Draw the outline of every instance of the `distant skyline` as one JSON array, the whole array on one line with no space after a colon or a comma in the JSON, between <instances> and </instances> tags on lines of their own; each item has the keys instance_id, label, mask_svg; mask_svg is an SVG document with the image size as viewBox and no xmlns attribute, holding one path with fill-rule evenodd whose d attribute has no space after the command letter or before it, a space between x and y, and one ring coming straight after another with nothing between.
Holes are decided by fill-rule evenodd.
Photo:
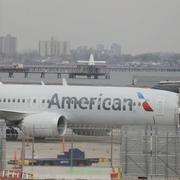
<instances>
[{"instance_id":1,"label":"distant skyline","mask_svg":"<svg viewBox=\"0 0 180 180\"><path fill-rule=\"evenodd\" d=\"M56 37L59 40L66 41L70 41L72 48L85 45L90 47L94 47L98 44L104 44L107 48L113 43L121 44L122 48L122 53L129 53L136 54L150 52L175 52L180 53L180 4L180 0L110 0L112 1L106 0L0 0L0 36L10 34L18 38L18 50L22 51L29 49L38 49L38 44L39 40L48 40L52 36Z\"/></svg>"}]
</instances>

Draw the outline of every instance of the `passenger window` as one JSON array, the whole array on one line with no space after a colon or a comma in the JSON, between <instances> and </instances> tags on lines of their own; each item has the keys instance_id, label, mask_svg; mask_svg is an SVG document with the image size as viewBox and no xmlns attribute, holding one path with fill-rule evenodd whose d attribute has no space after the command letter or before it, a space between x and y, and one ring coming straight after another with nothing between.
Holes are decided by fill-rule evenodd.
<instances>
[{"instance_id":1,"label":"passenger window","mask_svg":"<svg viewBox=\"0 0 180 180\"><path fill-rule=\"evenodd\" d=\"M11 101L11 99L8 99L9 104Z\"/></svg>"},{"instance_id":2,"label":"passenger window","mask_svg":"<svg viewBox=\"0 0 180 180\"><path fill-rule=\"evenodd\" d=\"M13 99L12 102L15 103L15 99Z\"/></svg>"},{"instance_id":3,"label":"passenger window","mask_svg":"<svg viewBox=\"0 0 180 180\"><path fill-rule=\"evenodd\" d=\"M20 103L20 99L18 99L17 102Z\"/></svg>"},{"instance_id":4,"label":"passenger window","mask_svg":"<svg viewBox=\"0 0 180 180\"><path fill-rule=\"evenodd\" d=\"M6 102L6 98L5 99L4 97L3 102Z\"/></svg>"},{"instance_id":5,"label":"passenger window","mask_svg":"<svg viewBox=\"0 0 180 180\"><path fill-rule=\"evenodd\" d=\"M36 99L33 99L33 103L36 103Z\"/></svg>"},{"instance_id":6,"label":"passenger window","mask_svg":"<svg viewBox=\"0 0 180 180\"><path fill-rule=\"evenodd\" d=\"M25 99L22 99L22 102L25 103Z\"/></svg>"},{"instance_id":7,"label":"passenger window","mask_svg":"<svg viewBox=\"0 0 180 180\"><path fill-rule=\"evenodd\" d=\"M45 103L45 99L44 100L43 98L42 103Z\"/></svg>"}]
</instances>

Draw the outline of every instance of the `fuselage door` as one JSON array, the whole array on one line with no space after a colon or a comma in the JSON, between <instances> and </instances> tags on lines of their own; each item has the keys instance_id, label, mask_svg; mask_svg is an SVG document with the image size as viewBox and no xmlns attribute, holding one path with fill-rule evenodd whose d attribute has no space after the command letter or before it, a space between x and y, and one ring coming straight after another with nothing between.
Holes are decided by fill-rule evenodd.
<instances>
[{"instance_id":1,"label":"fuselage door","mask_svg":"<svg viewBox=\"0 0 180 180\"><path fill-rule=\"evenodd\" d=\"M156 103L156 111L155 111L157 116L163 116L164 114L164 98L162 97L158 97Z\"/></svg>"}]
</instances>

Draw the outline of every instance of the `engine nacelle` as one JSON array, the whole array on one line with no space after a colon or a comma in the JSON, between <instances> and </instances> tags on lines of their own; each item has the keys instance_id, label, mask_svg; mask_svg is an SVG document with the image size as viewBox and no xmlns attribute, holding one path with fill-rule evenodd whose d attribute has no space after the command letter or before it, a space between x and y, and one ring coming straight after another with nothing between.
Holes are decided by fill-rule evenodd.
<instances>
[{"instance_id":1,"label":"engine nacelle","mask_svg":"<svg viewBox=\"0 0 180 180\"><path fill-rule=\"evenodd\" d=\"M25 117L22 123L24 130L26 135L32 136L32 135L37 138L54 137L62 136L66 133L67 125L67 120L65 116L57 114L58 113L45 112L41 112L43 113L33 114Z\"/></svg>"}]
</instances>

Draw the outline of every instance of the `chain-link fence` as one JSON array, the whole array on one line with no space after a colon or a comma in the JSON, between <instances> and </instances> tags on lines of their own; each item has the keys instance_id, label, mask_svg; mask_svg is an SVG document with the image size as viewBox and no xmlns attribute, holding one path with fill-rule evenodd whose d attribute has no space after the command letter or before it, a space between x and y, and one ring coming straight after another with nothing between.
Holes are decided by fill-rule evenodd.
<instances>
[{"instance_id":1,"label":"chain-link fence","mask_svg":"<svg viewBox=\"0 0 180 180\"><path fill-rule=\"evenodd\" d=\"M143 131L139 129L139 133L129 133L131 128L124 130L122 138L121 153L121 164L123 168L124 173L130 175L153 176L158 176L173 177L171 176L179 177L180 169L180 160L179 162L180 154L180 137L177 131L171 131L172 127L167 128L167 132L156 128L151 130L146 127ZM143 133L144 130L144 135Z\"/></svg>"},{"instance_id":2,"label":"chain-link fence","mask_svg":"<svg viewBox=\"0 0 180 180\"><path fill-rule=\"evenodd\" d=\"M134 126L121 126L123 127L108 129L110 128L86 127L74 127L69 127L64 137L57 136L53 137L51 133L45 138L37 138L36 134L28 133L27 129L15 140L7 141L7 168L16 168L23 165L23 168L32 172L37 172L44 176L55 175L55 169L62 174L64 173L77 175L83 173L90 176L100 174L105 179L108 177L113 167L118 168L122 171L124 177L153 177L178 178L180 173L180 137L178 129L176 127ZM43 129L47 132L54 132L52 129ZM36 129L30 132L35 132L38 130ZM22 159L24 162L22 165ZM46 167L49 170L45 170Z\"/></svg>"}]
</instances>

